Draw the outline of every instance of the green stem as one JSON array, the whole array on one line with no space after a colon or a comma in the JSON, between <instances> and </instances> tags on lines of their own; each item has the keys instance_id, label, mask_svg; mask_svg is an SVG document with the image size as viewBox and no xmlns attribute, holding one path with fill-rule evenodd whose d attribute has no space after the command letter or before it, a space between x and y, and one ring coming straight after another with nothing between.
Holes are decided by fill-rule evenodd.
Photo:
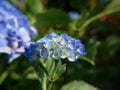
<instances>
[{"instance_id":1,"label":"green stem","mask_svg":"<svg viewBox=\"0 0 120 90\"><path fill-rule=\"evenodd\" d=\"M1 74L3 75L0 75L0 86L2 84L9 74L11 70L11 68L13 64L10 64L6 70Z\"/></svg>"},{"instance_id":2,"label":"green stem","mask_svg":"<svg viewBox=\"0 0 120 90\"><path fill-rule=\"evenodd\" d=\"M33 65L33 66L38 77L39 82L41 83L41 81L42 81L40 77L39 66L38 64L34 62Z\"/></svg>"},{"instance_id":3,"label":"green stem","mask_svg":"<svg viewBox=\"0 0 120 90\"><path fill-rule=\"evenodd\" d=\"M47 77L45 73L44 72L44 76L42 82L42 90L47 90Z\"/></svg>"},{"instance_id":4,"label":"green stem","mask_svg":"<svg viewBox=\"0 0 120 90\"><path fill-rule=\"evenodd\" d=\"M9 72L7 69L0 77L0 86L6 78L8 76Z\"/></svg>"},{"instance_id":5,"label":"green stem","mask_svg":"<svg viewBox=\"0 0 120 90\"><path fill-rule=\"evenodd\" d=\"M48 90L51 90L53 85L53 82L50 82L48 88Z\"/></svg>"},{"instance_id":6,"label":"green stem","mask_svg":"<svg viewBox=\"0 0 120 90\"><path fill-rule=\"evenodd\" d=\"M103 16L112 14L118 12L120 9L119 7L115 8L114 7L114 11L112 7L112 9L109 9L101 13L99 13L93 17L91 17L84 21L86 22L82 23L82 26L77 30L81 31L79 33L79 35L83 36L81 35L84 35L84 30L90 23L99 18Z\"/></svg>"}]
</instances>

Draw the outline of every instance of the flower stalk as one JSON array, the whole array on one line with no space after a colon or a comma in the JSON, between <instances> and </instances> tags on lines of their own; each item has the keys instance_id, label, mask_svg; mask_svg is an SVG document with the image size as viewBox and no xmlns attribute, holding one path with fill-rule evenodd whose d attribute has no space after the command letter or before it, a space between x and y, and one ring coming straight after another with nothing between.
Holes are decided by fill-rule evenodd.
<instances>
[{"instance_id":1,"label":"flower stalk","mask_svg":"<svg viewBox=\"0 0 120 90\"><path fill-rule=\"evenodd\" d=\"M59 78L66 70L66 64L64 64L62 63L62 59L66 59L66 58L70 61L76 61L79 56L82 56L87 54L84 51L84 46L81 42L80 40L75 40L77 39L73 38L72 37L65 34L61 34L60 36L54 33L46 35L44 38L42 38L35 42L31 42L29 46L25 48L25 56L29 57L29 61L37 63L35 66L35 68L37 64L36 72L37 70L38 75L41 85L42 90L51 90L54 82L59 79ZM59 61L54 61L57 60Z\"/></svg>"}]
</instances>

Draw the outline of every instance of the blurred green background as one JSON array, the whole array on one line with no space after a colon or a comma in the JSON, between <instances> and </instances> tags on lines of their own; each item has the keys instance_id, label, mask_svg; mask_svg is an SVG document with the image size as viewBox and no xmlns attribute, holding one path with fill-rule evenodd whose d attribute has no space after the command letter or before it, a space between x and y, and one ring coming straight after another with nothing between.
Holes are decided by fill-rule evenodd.
<instances>
[{"instance_id":1,"label":"blurred green background","mask_svg":"<svg viewBox=\"0 0 120 90\"><path fill-rule=\"evenodd\" d=\"M53 85L53 90L58 90L64 85L70 82L75 80L80 81L84 81L89 84L92 85L101 90L120 90L119 82L120 80L120 25L120 0L8 0L12 3L18 8L27 16L31 23L31 25L33 25L37 28L38 32L39 33L37 37L32 39L35 41L39 38L41 38L47 34L52 32L56 32L58 34L66 33L66 34L70 35L75 38L80 39L85 46L87 54L85 57L81 57L76 61L78 62L68 62L66 59L67 65L67 70L61 77L58 81L56 81L54 87ZM28 61L28 58L25 58L23 55L10 64L7 63L7 55L3 54L0 54L0 90L41 90L38 82L37 77L32 66ZM76 13L78 14L77 18L73 18L75 14ZM72 17L70 17L70 12L73 12ZM84 90L88 90L90 89L86 89Z\"/></svg>"}]
</instances>

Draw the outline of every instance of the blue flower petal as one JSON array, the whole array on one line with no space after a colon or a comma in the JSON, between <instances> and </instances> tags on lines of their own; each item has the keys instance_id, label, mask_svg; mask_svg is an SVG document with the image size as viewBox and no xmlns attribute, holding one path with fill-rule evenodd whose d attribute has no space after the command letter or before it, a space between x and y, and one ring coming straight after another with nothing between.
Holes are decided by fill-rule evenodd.
<instances>
[{"instance_id":1,"label":"blue flower petal","mask_svg":"<svg viewBox=\"0 0 120 90\"><path fill-rule=\"evenodd\" d=\"M13 61L13 59L17 58L22 53L25 51L25 44L27 44L31 41L31 37L29 36L35 36L37 33L36 29L33 27L31 27L29 22L26 16L21 13L15 6L11 4L6 0L0 0L0 53L5 53L9 55L10 57L9 62Z\"/></svg>"},{"instance_id":2,"label":"blue flower petal","mask_svg":"<svg viewBox=\"0 0 120 90\"><path fill-rule=\"evenodd\" d=\"M10 54L9 57L8 63L11 63L12 61L20 56L20 53L12 53L14 54Z\"/></svg>"},{"instance_id":3,"label":"blue flower petal","mask_svg":"<svg viewBox=\"0 0 120 90\"><path fill-rule=\"evenodd\" d=\"M44 48L40 50L40 57L44 59L45 60L47 60L49 57L49 53L48 49Z\"/></svg>"},{"instance_id":4,"label":"blue flower petal","mask_svg":"<svg viewBox=\"0 0 120 90\"><path fill-rule=\"evenodd\" d=\"M75 52L70 49L69 48L68 54L69 52L68 59L68 60L72 62L76 61L78 57L76 56Z\"/></svg>"},{"instance_id":5,"label":"blue flower petal","mask_svg":"<svg viewBox=\"0 0 120 90\"><path fill-rule=\"evenodd\" d=\"M58 48L55 48L52 54L52 57L57 60L60 60L62 55L62 50Z\"/></svg>"},{"instance_id":6,"label":"blue flower petal","mask_svg":"<svg viewBox=\"0 0 120 90\"><path fill-rule=\"evenodd\" d=\"M73 20L77 20L80 19L80 14L76 12L70 11L69 13L69 17Z\"/></svg>"}]
</instances>

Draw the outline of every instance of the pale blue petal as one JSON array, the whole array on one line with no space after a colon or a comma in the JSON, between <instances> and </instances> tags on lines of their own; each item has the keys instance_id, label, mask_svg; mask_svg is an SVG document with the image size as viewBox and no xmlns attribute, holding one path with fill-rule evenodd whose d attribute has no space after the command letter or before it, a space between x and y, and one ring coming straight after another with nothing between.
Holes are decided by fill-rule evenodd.
<instances>
[{"instance_id":1,"label":"pale blue petal","mask_svg":"<svg viewBox=\"0 0 120 90\"><path fill-rule=\"evenodd\" d=\"M76 20L80 19L80 14L76 12L72 11L69 12L69 16L72 20Z\"/></svg>"},{"instance_id":2,"label":"pale blue petal","mask_svg":"<svg viewBox=\"0 0 120 90\"><path fill-rule=\"evenodd\" d=\"M40 50L40 57L46 60L47 60L49 56L49 52L48 49L44 48L45 49Z\"/></svg>"},{"instance_id":3,"label":"pale blue petal","mask_svg":"<svg viewBox=\"0 0 120 90\"><path fill-rule=\"evenodd\" d=\"M24 42L32 41L31 40L29 34L29 32L23 27L19 29L19 35L23 41Z\"/></svg>"},{"instance_id":4,"label":"pale blue petal","mask_svg":"<svg viewBox=\"0 0 120 90\"><path fill-rule=\"evenodd\" d=\"M69 53L68 58L68 60L72 62L76 61L77 57L75 54L76 53L71 50L69 50L68 53Z\"/></svg>"},{"instance_id":5,"label":"pale blue petal","mask_svg":"<svg viewBox=\"0 0 120 90\"><path fill-rule=\"evenodd\" d=\"M8 63L11 63L12 61L20 56L20 53L13 53L9 55L9 58Z\"/></svg>"},{"instance_id":6,"label":"pale blue petal","mask_svg":"<svg viewBox=\"0 0 120 90\"><path fill-rule=\"evenodd\" d=\"M62 50L58 48L57 48L55 49L54 50L52 56L54 59L59 60L61 59L62 54Z\"/></svg>"}]
</instances>

